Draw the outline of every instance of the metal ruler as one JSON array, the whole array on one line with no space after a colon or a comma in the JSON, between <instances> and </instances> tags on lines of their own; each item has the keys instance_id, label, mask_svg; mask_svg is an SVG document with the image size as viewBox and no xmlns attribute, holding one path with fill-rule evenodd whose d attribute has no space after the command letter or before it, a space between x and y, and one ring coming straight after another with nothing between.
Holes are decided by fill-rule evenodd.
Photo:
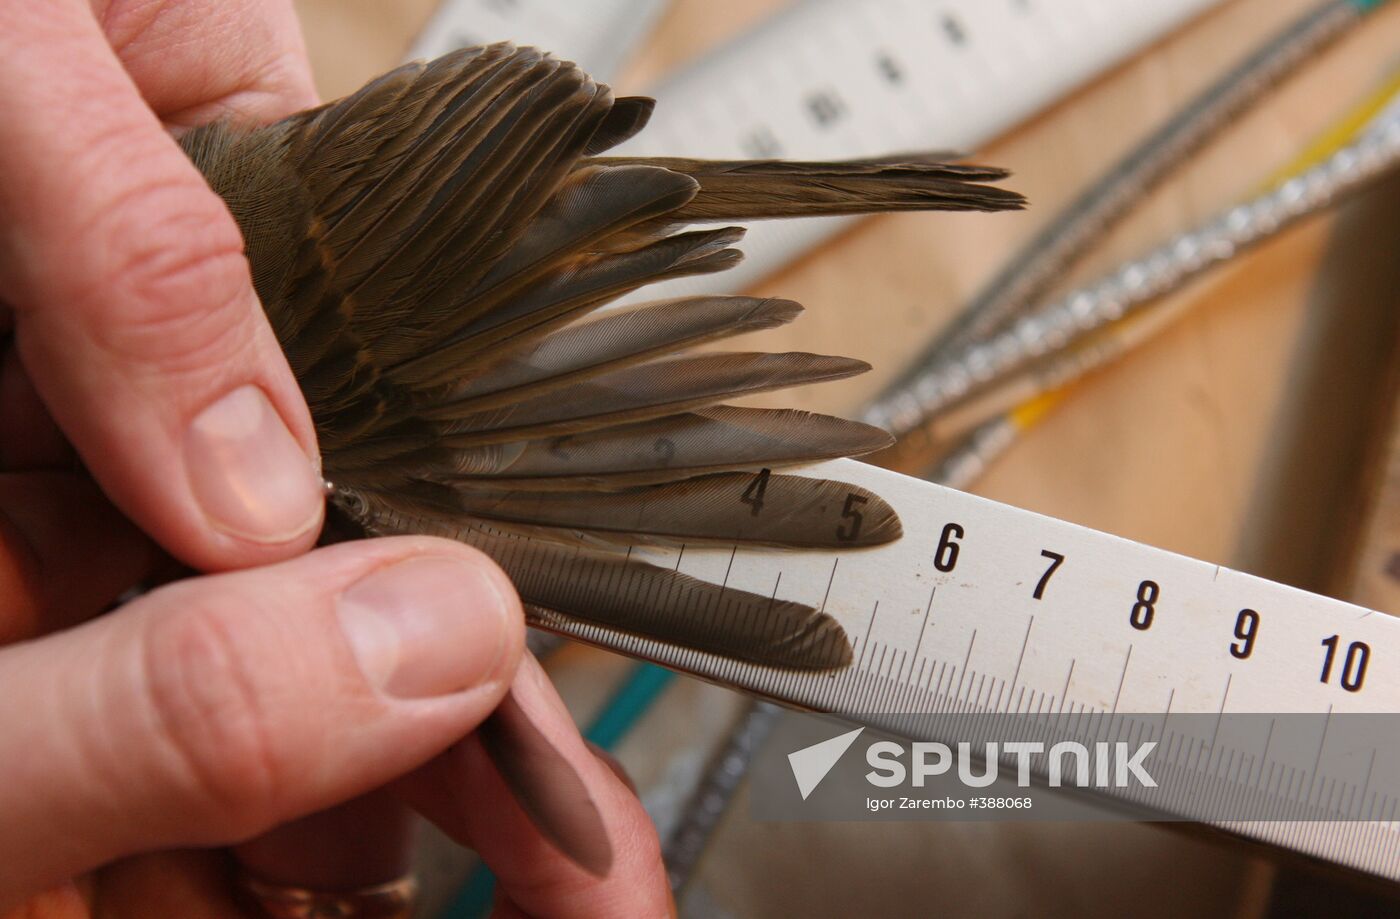
<instances>
[{"instance_id":1,"label":"metal ruler","mask_svg":"<svg viewBox=\"0 0 1400 919\"><path fill-rule=\"evenodd\" d=\"M1149 3L1125 3L1120 0L808 0L796 3L758 27L649 89L659 102L650 126L624 147L626 154L756 158L835 158L874 156L902 150L974 150L1219 0L1155 0ZM715 278L679 280L643 291L647 297L717 289L740 290L850 223L847 218L813 218L759 224L750 228L744 244L745 263Z\"/></svg>"},{"instance_id":2,"label":"metal ruler","mask_svg":"<svg viewBox=\"0 0 1400 919\"><path fill-rule=\"evenodd\" d=\"M809 472L867 487L896 506L905 524L904 538L883 548L831 553L734 547L631 548L632 557L742 591L815 605L839 620L853 643L855 664L838 673L800 673L761 667L546 615L544 624L567 635L798 708L854 716L877 713L1054 712L1170 714L1400 712L1400 619L849 460L811 466ZM1256 823L1230 826L1231 831L1393 879L1400 879L1400 826L1395 823ZM1391 821L1400 791L1400 763L1384 762L1350 785L1331 776L1325 784Z\"/></svg>"}]
</instances>

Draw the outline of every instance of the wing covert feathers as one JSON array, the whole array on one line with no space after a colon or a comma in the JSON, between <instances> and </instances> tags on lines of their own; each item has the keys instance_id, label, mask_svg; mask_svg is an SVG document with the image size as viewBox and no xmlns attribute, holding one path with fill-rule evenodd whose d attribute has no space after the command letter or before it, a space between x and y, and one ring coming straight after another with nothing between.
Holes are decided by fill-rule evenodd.
<instances>
[{"instance_id":1,"label":"wing covert feathers","mask_svg":"<svg viewBox=\"0 0 1400 919\"><path fill-rule=\"evenodd\" d=\"M355 518L371 532L441 532L482 547L505 565L528 603L542 609L760 663L812 669L844 665L851 652L838 624L809 607L718 588L600 550L619 543L707 541L829 548L872 546L900 537L899 517L880 497L845 483L771 472L789 466L875 451L890 443L885 433L850 421L800 412L726 407L729 398L860 374L868 365L836 356L691 351L742 333L792 322L802 308L788 300L719 296L685 297L592 316L609 301L662 279L724 270L739 261L740 222L760 218L905 210L1002 210L1022 207L1021 197L994 185L1006 173L920 154L846 162L710 161L601 155L645 129L654 101L614 95L572 64L532 49L496 43L397 68L349 97L262 128L223 123L193 130L180 143L228 204L244 234L255 286L316 420L326 476L363 511Z\"/></svg>"}]
</instances>

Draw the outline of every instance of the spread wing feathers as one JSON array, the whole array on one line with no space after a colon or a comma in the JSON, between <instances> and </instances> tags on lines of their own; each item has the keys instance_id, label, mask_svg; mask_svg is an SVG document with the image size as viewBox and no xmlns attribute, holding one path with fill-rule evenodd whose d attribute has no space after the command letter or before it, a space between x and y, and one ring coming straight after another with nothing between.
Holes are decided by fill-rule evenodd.
<instances>
[{"instance_id":1,"label":"spread wing feathers","mask_svg":"<svg viewBox=\"0 0 1400 919\"><path fill-rule=\"evenodd\" d=\"M867 371L870 365L851 359L800 353L755 353L709 353L661 360L609 373L504 407L481 412L461 413L452 402L422 408L422 417L445 421L443 441L459 448L571 434L688 411L712 405L730 397L849 377Z\"/></svg>"},{"instance_id":2,"label":"spread wing feathers","mask_svg":"<svg viewBox=\"0 0 1400 919\"><path fill-rule=\"evenodd\" d=\"M526 538L485 525L452 523L399 511L384 505L365 505L363 497L344 495L357 507L353 514L372 534L419 533L458 539L491 555L509 575L540 624L547 625L571 618L710 653L782 668L802 670L830 670L850 665L853 653L845 632L834 618L807 605L713 584L620 555Z\"/></svg>"},{"instance_id":3,"label":"spread wing feathers","mask_svg":"<svg viewBox=\"0 0 1400 919\"><path fill-rule=\"evenodd\" d=\"M997 211L1023 209L1026 200L1017 193L986 184L1009 176L1005 170L969 165L932 162L911 156L903 160L866 160L835 162L794 162L770 160L716 161L675 158L597 158L594 163L613 165L652 165L690 176L699 183L699 193L669 216L676 222L724 222L802 216L849 215L901 210Z\"/></svg>"},{"instance_id":4,"label":"spread wing feathers","mask_svg":"<svg viewBox=\"0 0 1400 919\"><path fill-rule=\"evenodd\" d=\"M564 437L463 450L455 454L455 470L444 480L454 483L481 483L497 488L537 491L580 490L609 491L672 481L715 472L747 470L814 462L875 452L892 444L892 438L883 430L847 420L789 409L758 409L720 406L694 413L681 414Z\"/></svg>"},{"instance_id":5,"label":"spread wing feathers","mask_svg":"<svg viewBox=\"0 0 1400 919\"><path fill-rule=\"evenodd\" d=\"M733 227L668 236L630 252L602 254L546 274L509 300L418 357L388 369L391 380L423 390L454 382L481 372L483 362L534 343L548 333L584 317L606 302L654 281L725 270L740 261L741 253L730 246L742 237L742 230Z\"/></svg>"},{"instance_id":6,"label":"spread wing feathers","mask_svg":"<svg viewBox=\"0 0 1400 919\"><path fill-rule=\"evenodd\" d=\"M1002 210L1021 206L1021 197L986 184L1006 175L1000 170L938 162L928 154L841 163L719 162L598 156L644 128L654 103L642 97L617 98L573 65L536 50L498 43L395 69L344 99L261 128L224 123L192 130L180 141L243 229L255 285L315 418L326 474L340 491L396 515L393 532L453 531L503 555L527 599L541 607L726 653L795 666L833 666L850 653L838 627L809 608L754 598L609 557L589 562L604 571L642 571L635 595L614 594L604 581L572 593L571 582L542 583L537 571L602 540L740 540L788 546L863 546L899 537L899 519L878 497L843 483L771 474L771 468L871 451L888 443L884 433L836 418L720 406L727 398L863 373L864 362L806 354L685 353L696 345L793 320L800 308L788 301L732 297L688 297L589 319L606 302L658 280L724 270L737 262L742 228L722 224L761 217L915 209ZM756 611L759 600L779 611L777 632L762 639L717 627L707 608ZM545 541L485 535L486 520Z\"/></svg>"},{"instance_id":7,"label":"spread wing feathers","mask_svg":"<svg viewBox=\"0 0 1400 919\"><path fill-rule=\"evenodd\" d=\"M472 290L461 308L441 330L447 337L502 304L543 273L567 264L575 270L587 264L589 248L609 235L670 212L692 198L698 187L691 178L659 168L637 166L614 170L590 168L576 170L560 186L554 196L535 217L518 242L498 260Z\"/></svg>"},{"instance_id":8,"label":"spread wing feathers","mask_svg":"<svg viewBox=\"0 0 1400 919\"><path fill-rule=\"evenodd\" d=\"M452 390L455 409L470 412L512 403L589 378L709 342L790 322L803 310L794 301L743 297L698 296L654 303L563 328L517 354L493 352L490 365Z\"/></svg>"}]
</instances>

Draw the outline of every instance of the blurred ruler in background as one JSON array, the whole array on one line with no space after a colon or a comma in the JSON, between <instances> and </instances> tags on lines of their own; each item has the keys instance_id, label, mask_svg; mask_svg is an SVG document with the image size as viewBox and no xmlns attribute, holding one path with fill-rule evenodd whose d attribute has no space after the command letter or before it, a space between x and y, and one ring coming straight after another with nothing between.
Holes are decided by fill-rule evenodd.
<instances>
[{"instance_id":1,"label":"blurred ruler in background","mask_svg":"<svg viewBox=\"0 0 1400 919\"><path fill-rule=\"evenodd\" d=\"M1090 0L805 0L791 5L752 30L649 88L660 102L649 129L622 148L623 154L747 158L850 158L906 150L948 149L972 151L1220 0L1155 0L1151 3ZM583 5L560 0L449 0L440 7L414 45L411 57L430 57L462 45L506 39L544 47L576 61L602 79L608 79L665 8L663 0L601 0ZM744 244L745 263L717 278L682 279L644 291L646 298L692 292L695 288L741 290L848 224L845 218L817 218L764 224L751 228Z\"/></svg>"},{"instance_id":2,"label":"blurred ruler in background","mask_svg":"<svg viewBox=\"0 0 1400 919\"><path fill-rule=\"evenodd\" d=\"M506 40L547 49L560 58L576 61L599 80L611 80L636 45L644 38L666 6L666 0L591 0L583 4L574 0L444 0L413 45L408 57L430 59L460 47Z\"/></svg>"}]
</instances>

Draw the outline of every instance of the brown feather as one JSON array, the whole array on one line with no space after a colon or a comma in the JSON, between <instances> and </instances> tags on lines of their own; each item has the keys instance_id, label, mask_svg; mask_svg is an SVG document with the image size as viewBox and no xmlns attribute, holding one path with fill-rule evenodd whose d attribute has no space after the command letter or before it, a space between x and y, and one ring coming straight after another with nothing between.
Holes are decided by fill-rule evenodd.
<instances>
[{"instance_id":1,"label":"brown feather","mask_svg":"<svg viewBox=\"0 0 1400 919\"><path fill-rule=\"evenodd\" d=\"M559 490L615 490L678 480L704 474L800 464L871 453L889 447L894 440L884 431L861 423L794 410L718 406L694 413L670 415L655 420L544 440L493 445L458 452L456 470L443 481L458 482L477 479L496 488L540 491Z\"/></svg>"},{"instance_id":2,"label":"brown feather","mask_svg":"<svg viewBox=\"0 0 1400 919\"><path fill-rule=\"evenodd\" d=\"M649 121L655 106L655 100L648 97L629 96L617 98L607 116L589 142L585 155L593 156L622 143L639 133Z\"/></svg>"},{"instance_id":3,"label":"brown feather","mask_svg":"<svg viewBox=\"0 0 1400 919\"><path fill-rule=\"evenodd\" d=\"M841 482L772 473L766 469L756 473L718 473L680 481L609 492L502 491L485 484L458 488L461 510L470 516L505 523L581 530L596 534L619 534L632 541L649 542L659 539L680 542L703 541L798 548L867 547L897 540L902 532L896 511L867 490Z\"/></svg>"},{"instance_id":4,"label":"brown feather","mask_svg":"<svg viewBox=\"0 0 1400 919\"><path fill-rule=\"evenodd\" d=\"M1006 178L1006 171L976 166L919 161L863 160L839 162L793 162L769 160L718 161L659 157L651 158L598 158L591 162L612 165L654 165L691 176L700 183L699 193L686 205L668 216L675 222L733 222L786 217L870 214L877 212L927 209L980 211L1019 210L1026 204L1022 195L982 183Z\"/></svg>"},{"instance_id":5,"label":"brown feather","mask_svg":"<svg viewBox=\"0 0 1400 919\"><path fill-rule=\"evenodd\" d=\"M614 313L595 320L566 327L551 334L520 356L492 354L493 363L453 390L452 403L455 411L476 411L511 404L580 381L709 342L791 322L801 311L800 305L788 300L702 296L661 302Z\"/></svg>"},{"instance_id":6,"label":"brown feather","mask_svg":"<svg viewBox=\"0 0 1400 919\"><path fill-rule=\"evenodd\" d=\"M657 361L607 374L499 409L460 415L451 402L423 409L422 417L449 421L443 441L461 447L575 433L612 425L644 420L711 405L735 396L764 392L815 382L841 379L867 371L869 366L860 361L801 353L714 353Z\"/></svg>"}]
</instances>

